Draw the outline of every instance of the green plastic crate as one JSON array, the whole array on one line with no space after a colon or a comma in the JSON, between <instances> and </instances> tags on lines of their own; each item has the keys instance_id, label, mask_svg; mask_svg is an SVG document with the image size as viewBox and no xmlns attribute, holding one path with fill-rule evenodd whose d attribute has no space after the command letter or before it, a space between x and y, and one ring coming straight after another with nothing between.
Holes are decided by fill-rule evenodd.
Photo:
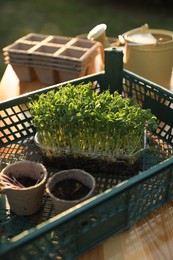
<instances>
[{"instance_id":1,"label":"green plastic crate","mask_svg":"<svg viewBox=\"0 0 173 260\"><path fill-rule=\"evenodd\" d=\"M169 91L132 73L123 69L123 53L115 48L109 48L105 50L105 72L98 73L75 80L69 81L74 84L92 81L95 87L99 87L101 90L109 88L112 91L117 90L125 97L136 96L139 103L145 108L151 108L153 113L159 118L159 127L152 137L156 152L155 154L145 153L141 161L143 170L140 174L133 176L122 176L119 174L109 174L93 173L97 184L97 188L95 196L88 201L56 217L55 212L50 200L45 193L42 210L33 216L26 217L16 216L9 208L6 198L4 194L0 194L0 237L1 241L0 250L0 259L12 259L15 254L16 259L74 259L87 250L112 235L129 228L135 222L167 202L173 199L173 119L173 94ZM50 86L50 87L11 99L0 103L1 128L0 131L0 156L2 160L2 167L19 160L26 159L42 162L42 154L38 147L35 146L33 139L35 130L31 124L31 118L28 107L29 97L33 98L40 93L49 91L57 86ZM50 176L59 169L49 166L48 171Z\"/></svg>"}]
</instances>

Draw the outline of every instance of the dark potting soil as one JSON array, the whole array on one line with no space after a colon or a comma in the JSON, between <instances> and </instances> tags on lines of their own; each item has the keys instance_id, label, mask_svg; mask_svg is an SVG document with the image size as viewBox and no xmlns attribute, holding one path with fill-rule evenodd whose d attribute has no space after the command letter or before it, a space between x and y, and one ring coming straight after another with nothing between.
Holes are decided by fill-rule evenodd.
<instances>
[{"instance_id":1,"label":"dark potting soil","mask_svg":"<svg viewBox=\"0 0 173 260\"><path fill-rule=\"evenodd\" d=\"M79 181L78 181L74 179L70 178L61 181L57 183L56 183L51 192L55 195L54 196L64 200L69 200L69 201L73 200L77 200L83 197L89 193L90 189L89 187L88 187L84 184Z\"/></svg>"},{"instance_id":2,"label":"dark potting soil","mask_svg":"<svg viewBox=\"0 0 173 260\"><path fill-rule=\"evenodd\" d=\"M15 179L20 183L25 187L27 187L34 186L37 182L37 180L30 177L22 176L18 178Z\"/></svg>"},{"instance_id":3,"label":"dark potting soil","mask_svg":"<svg viewBox=\"0 0 173 260\"><path fill-rule=\"evenodd\" d=\"M91 159L91 158L84 157L76 158L68 156L64 157L58 157L49 159L48 157L43 157L43 161L45 166L55 167L61 170L76 168L80 169L79 168L89 172L96 173L109 174L113 174L123 176L127 176L131 177L137 175L141 170L141 166L140 159L135 162L136 163L130 164L129 163L129 162L124 160L120 160L115 162L111 162L100 160L96 158Z\"/></svg>"}]
</instances>

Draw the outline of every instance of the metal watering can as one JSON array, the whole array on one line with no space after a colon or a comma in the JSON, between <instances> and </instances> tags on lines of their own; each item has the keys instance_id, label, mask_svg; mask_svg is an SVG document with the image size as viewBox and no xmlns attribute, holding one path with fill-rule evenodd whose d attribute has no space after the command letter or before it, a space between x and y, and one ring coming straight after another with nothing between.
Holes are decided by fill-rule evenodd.
<instances>
[{"instance_id":1,"label":"metal watering can","mask_svg":"<svg viewBox=\"0 0 173 260\"><path fill-rule=\"evenodd\" d=\"M87 38L91 40L95 40L101 42L104 48L107 48L113 46L124 46L123 50L124 52L124 68L137 74L162 86L170 90L171 84L171 79L173 64L173 31L164 30L156 29L150 29L147 23L138 28L133 29L121 35L119 35L117 41L113 44L109 43L106 33L107 26L104 24L99 24L91 30L88 34Z\"/></svg>"},{"instance_id":2,"label":"metal watering can","mask_svg":"<svg viewBox=\"0 0 173 260\"><path fill-rule=\"evenodd\" d=\"M124 44L125 47L124 52L124 68L152 81L170 90L171 84L171 78L173 66L173 31L164 30L156 29L150 29L148 25L146 24L140 27L129 31L119 36L118 37L120 44Z\"/></svg>"}]
</instances>

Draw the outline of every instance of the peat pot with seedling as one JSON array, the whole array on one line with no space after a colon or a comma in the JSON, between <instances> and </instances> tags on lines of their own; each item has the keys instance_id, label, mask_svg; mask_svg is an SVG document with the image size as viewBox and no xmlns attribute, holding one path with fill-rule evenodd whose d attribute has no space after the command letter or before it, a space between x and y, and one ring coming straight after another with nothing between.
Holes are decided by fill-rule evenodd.
<instances>
[{"instance_id":1,"label":"peat pot with seedling","mask_svg":"<svg viewBox=\"0 0 173 260\"><path fill-rule=\"evenodd\" d=\"M19 161L8 165L1 171L0 176L0 184L1 192L4 192L7 196L8 201L11 209L16 215L25 215L23 216L31 215L37 212L41 208L44 190L47 178L47 171L45 167L41 163L33 162L28 160Z\"/></svg>"},{"instance_id":2,"label":"peat pot with seedling","mask_svg":"<svg viewBox=\"0 0 173 260\"><path fill-rule=\"evenodd\" d=\"M80 169L68 169L70 170L65 170L55 173L49 180L46 185L46 190L51 199L53 204L55 208L56 213L58 214L84 201L85 201L91 197L92 197L95 189L95 180L93 176L87 172L84 171Z\"/></svg>"},{"instance_id":3,"label":"peat pot with seedling","mask_svg":"<svg viewBox=\"0 0 173 260\"><path fill-rule=\"evenodd\" d=\"M42 149L45 163L51 163L55 162L61 169L74 168L81 168L92 173L97 167L97 171L116 171L121 165L121 169L135 172L138 164L141 153L144 148L144 137L145 129L155 129L157 126L157 119L152 113L150 109L144 109L139 106L134 98L124 98L116 91L112 94L108 89L101 92L92 89L92 83L88 83L75 86L69 83L64 86L57 87L57 90L51 90L38 96L38 98L30 100L30 112L32 116L32 123L36 129L35 143Z\"/></svg>"}]
</instances>

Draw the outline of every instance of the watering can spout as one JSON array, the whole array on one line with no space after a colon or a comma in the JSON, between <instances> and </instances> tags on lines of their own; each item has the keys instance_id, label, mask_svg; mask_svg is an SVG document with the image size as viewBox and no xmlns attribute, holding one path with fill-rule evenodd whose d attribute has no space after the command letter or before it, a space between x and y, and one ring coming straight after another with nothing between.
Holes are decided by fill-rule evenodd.
<instances>
[{"instance_id":1,"label":"watering can spout","mask_svg":"<svg viewBox=\"0 0 173 260\"><path fill-rule=\"evenodd\" d=\"M108 41L106 34L107 25L105 24L100 24L96 26L88 33L87 38L91 40L95 40L100 42L101 44L102 42L103 47L106 48L110 47L111 45Z\"/></svg>"}]
</instances>

